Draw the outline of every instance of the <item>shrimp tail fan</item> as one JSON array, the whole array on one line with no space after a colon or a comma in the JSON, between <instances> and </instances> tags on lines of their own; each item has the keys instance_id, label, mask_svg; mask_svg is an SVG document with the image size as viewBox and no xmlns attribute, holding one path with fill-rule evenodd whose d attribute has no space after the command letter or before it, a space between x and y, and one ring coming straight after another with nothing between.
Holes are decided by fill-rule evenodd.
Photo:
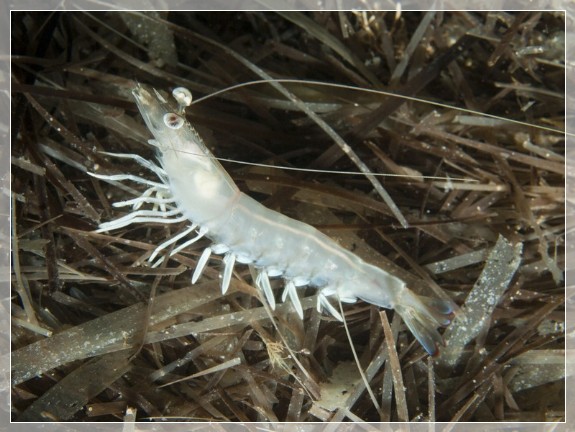
<instances>
[{"instance_id":1,"label":"shrimp tail fan","mask_svg":"<svg viewBox=\"0 0 575 432\"><path fill-rule=\"evenodd\" d=\"M405 290L401 297L400 302L393 307L400 315L407 326L419 342L430 355L436 357L439 353L439 345L445 346L443 338L437 330L438 326L446 326L450 324L454 314L452 304L450 301L419 296L409 290Z\"/></svg>"}]
</instances>

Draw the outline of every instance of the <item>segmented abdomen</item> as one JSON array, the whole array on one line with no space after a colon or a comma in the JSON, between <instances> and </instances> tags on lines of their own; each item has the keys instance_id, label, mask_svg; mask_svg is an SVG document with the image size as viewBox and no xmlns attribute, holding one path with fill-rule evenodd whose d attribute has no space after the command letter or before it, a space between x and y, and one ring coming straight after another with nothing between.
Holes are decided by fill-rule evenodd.
<instances>
[{"instance_id":1,"label":"segmented abdomen","mask_svg":"<svg viewBox=\"0 0 575 432\"><path fill-rule=\"evenodd\" d=\"M217 243L226 244L241 262L252 263L256 266L270 270L272 274L281 272L286 279L298 278L300 282L306 281L315 286L325 286L337 279L352 281L358 278L358 273L362 271L362 261L355 255L342 248L330 238L311 226L288 217L265 207L244 193L223 220L218 218L217 222L213 224L207 223L208 235Z\"/></svg>"}]
</instances>

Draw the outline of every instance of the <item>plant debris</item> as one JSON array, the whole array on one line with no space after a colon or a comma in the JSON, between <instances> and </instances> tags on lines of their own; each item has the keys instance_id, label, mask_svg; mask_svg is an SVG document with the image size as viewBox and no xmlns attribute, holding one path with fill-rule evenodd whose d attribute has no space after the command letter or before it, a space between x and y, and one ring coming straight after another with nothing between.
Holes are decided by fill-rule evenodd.
<instances>
[{"instance_id":1,"label":"plant debris","mask_svg":"<svg viewBox=\"0 0 575 432\"><path fill-rule=\"evenodd\" d=\"M565 420L565 134L565 12L159 12L21 12L12 13L12 365L12 421L132 422L137 421L276 422L389 421L554 422ZM207 239L167 257L155 268L148 261L157 246L189 225L139 224L104 233L95 232L99 224L120 217L128 211L111 204L136 197L144 190L136 183L99 180L88 173L147 175L138 163L110 155L131 153L154 161L154 150L130 94L137 82L152 86L165 96L176 86L188 87L195 97L186 115L242 190L270 208L313 225L367 261L399 277L420 295L450 299L458 306L453 323L444 332L447 347L431 360L395 313L360 302L343 306L347 326L315 311L316 289L300 289L304 321L289 301L271 311L246 266L237 266L226 296L219 291L220 261L213 257L198 285L190 279ZM279 300L280 284L271 280Z\"/></svg>"}]
</instances>

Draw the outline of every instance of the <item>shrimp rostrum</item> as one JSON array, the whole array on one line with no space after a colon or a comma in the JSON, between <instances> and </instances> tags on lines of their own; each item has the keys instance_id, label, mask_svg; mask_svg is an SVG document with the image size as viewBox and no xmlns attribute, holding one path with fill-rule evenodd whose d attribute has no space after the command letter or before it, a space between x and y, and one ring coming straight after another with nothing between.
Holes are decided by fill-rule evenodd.
<instances>
[{"instance_id":1,"label":"shrimp rostrum","mask_svg":"<svg viewBox=\"0 0 575 432\"><path fill-rule=\"evenodd\" d=\"M409 289L403 280L377 267L367 263L313 227L267 208L241 191L205 145L199 135L184 117L184 110L191 102L191 95L187 89L177 88L172 92L179 106L175 109L157 92L139 86L132 91L139 110L154 139L149 142L158 149L159 166L137 155L121 154L115 156L129 158L152 171L160 181L152 181L131 175L92 175L108 180L129 180L145 184L149 188L138 198L115 203L115 207L132 206L134 211L121 218L101 224L98 231L109 231L139 222L176 223L190 221L188 228L158 246L149 259L154 260L162 249L181 240L181 244L171 250L172 255L204 236L213 242L201 255L192 277L193 284L197 281L212 253L223 255L224 269L220 287L225 294L229 286L234 264L251 264L257 273L255 284L263 293L271 308L275 309L275 299L269 278L283 278L285 285L281 301L289 297L299 317L303 319L303 311L297 292L298 287L312 286L318 288L317 311L326 311L339 320L344 319L329 298L350 304L359 300L381 307L396 310L413 334L429 354L436 355L442 339L436 328L450 324L452 313L451 302L419 296ZM153 204L153 210L140 210L143 204ZM152 265L157 265L165 258L161 257Z\"/></svg>"}]
</instances>

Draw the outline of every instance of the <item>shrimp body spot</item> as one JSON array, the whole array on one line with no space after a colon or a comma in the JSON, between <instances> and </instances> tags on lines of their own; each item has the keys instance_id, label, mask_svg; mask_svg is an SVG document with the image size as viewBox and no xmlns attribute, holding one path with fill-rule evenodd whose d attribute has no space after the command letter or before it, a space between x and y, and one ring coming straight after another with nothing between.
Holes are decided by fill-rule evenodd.
<instances>
[{"instance_id":1,"label":"shrimp body spot","mask_svg":"<svg viewBox=\"0 0 575 432\"><path fill-rule=\"evenodd\" d=\"M163 118L164 122L165 125L171 129L179 129L183 126L185 122L184 118L179 115L175 113L166 113Z\"/></svg>"}]
</instances>

